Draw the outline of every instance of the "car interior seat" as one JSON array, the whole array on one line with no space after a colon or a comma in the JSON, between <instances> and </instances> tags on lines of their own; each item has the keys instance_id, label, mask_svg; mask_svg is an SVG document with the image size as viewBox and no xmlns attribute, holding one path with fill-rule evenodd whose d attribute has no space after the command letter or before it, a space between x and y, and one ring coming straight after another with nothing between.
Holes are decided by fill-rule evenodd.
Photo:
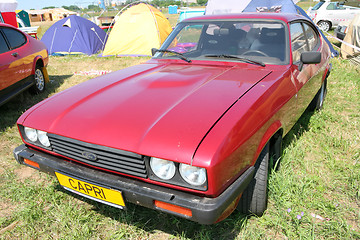
<instances>
[{"instance_id":1,"label":"car interior seat","mask_svg":"<svg viewBox=\"0 0 360 240\"><path fill-rule=\"evenodd\" d=\"M251 50L260 51L266 54L270 57L274 57L280 59L282 62L285 58L285 32L284 28L269 28L263 27L260 34L259 38L255 40L252 44L250 48Z\"/></svg>"},{"instance_id":2,"label":"car interior seat","mask_svg":"<svg viewBox=\"0 0 360 240\"><path fill-rule=\"evenodd\" d=\"M211 36L209 33L205 39L202 54L206 55L207 54L235 54L237 53L237 49L236 34L235 28L221 27L222 28L218 28L214 29L213 33Z\"/></svg>"}]
</instances>

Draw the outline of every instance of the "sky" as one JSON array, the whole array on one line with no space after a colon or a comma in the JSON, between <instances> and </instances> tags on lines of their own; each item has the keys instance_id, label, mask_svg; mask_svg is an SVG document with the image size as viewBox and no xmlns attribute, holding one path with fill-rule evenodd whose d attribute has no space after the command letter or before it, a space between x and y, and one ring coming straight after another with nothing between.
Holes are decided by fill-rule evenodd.
<instances>
[{"instance_id":1,"label":"sky","mask_svg":"<svg viewBox=\"0 0 360 240\"><path fill-rule=\"evenodd\" d=\"M74 5L86 7L89 5L93 4L97 5L98 4L98 0L17 0L18 4L17 10L18 9L22 9L26 10L33 9L41 9L44 7L53 6L57 7Z\"/></svg>"}]
</instances>

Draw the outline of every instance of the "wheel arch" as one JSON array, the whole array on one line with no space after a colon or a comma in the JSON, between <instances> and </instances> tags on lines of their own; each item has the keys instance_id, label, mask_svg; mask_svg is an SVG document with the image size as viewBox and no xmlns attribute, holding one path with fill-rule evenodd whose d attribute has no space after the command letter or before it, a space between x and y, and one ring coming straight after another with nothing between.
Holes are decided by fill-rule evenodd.
<instances>
[{"instance_id":1,"label":"wheel arch","mask_svg":"<svg viewBox=\"0 0 360 240\"><path fill-rule=\"evenodd\" d=\"M49 82L49 76L46 68L45 65L44 59L40 56L37 56L34 58L32 70L31 74L34 75L35 73L35 71L36 67L40 67L44 75L45 81L45 82Z\"/></svg>"},{"instance_id":2,"label":"wheel arch","mask_svg":"<svg viewBox=\"0 0 360 240\"><path fill-rule=\"evenodd\" d=\"M37 66L42 67L44 67L44 61L41 56L36 56L34 59L32 69L32 74L36 73L35 72L35 70Z\"/></svg>"},{"instance_id":3,"label":"wheel arch","mask_svg":"<svg viewBox=\"0 0 360 240\"><path fill-rule=\"evenodd\" d=\"M277 160L281 157L282 147L282 139L284 132L283 127L280 121L279 120L272 123L263 136L257 149L253 161L253 165L255 164L260 154L268 142L269 144L269 153L271 158L276 160L274 162Z\"/></svg>"}]
</instances>

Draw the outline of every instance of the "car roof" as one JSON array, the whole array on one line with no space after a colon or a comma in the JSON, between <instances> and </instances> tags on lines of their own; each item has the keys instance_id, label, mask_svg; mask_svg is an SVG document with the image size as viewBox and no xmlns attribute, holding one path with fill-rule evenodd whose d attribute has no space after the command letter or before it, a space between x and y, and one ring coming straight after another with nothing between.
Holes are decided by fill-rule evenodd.
<instances>
[{"instance_id":1,"label":"car roof","mask_svg":"<svg viewBox=\"0 0 360 240\"><path fill-rule=\"evenodd\" d=\"M10 27L16 29L18 28L16 28L12 25L5 23L0 23L0 27Z\"/></svg>"},{"instance_id":2,"label":"car roof","mask_svg":"<svg viewBox=\"0 0 360 240\"><path fill-rule=\"evenodd\" d=\"M303 16L298 14L288 13L237 13L239 14L235 14L213 15L204 15L186 19L182 22L196 21L217 20L248 19L280 20L286 22L290 22L296 20L302 19L304 20L308 20L307 18Z\"/></svg>"}]
</instances>

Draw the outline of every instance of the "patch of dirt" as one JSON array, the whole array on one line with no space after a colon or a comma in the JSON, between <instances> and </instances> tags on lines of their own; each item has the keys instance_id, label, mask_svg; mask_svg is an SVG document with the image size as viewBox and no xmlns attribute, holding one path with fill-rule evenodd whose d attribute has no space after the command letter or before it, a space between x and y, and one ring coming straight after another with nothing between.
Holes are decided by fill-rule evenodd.
<instances>
[{"instance_id":1,"label":"patch of dirt","mask_svg":"<svg viewBox=\"0 0 360 240\"><path fill-rule=\"evenodd\" d=\"M16 206L12 204L11 205L11 201L1 201L3 200L7 200L5 199L1 199L0 204L0 216L1 218L5 218L12 215L12 212L18 207Z\"/></svg>"},{"instance_id":2,"label":"patch of dirt","mask_svg":"<svg viewBox=\"0 0 360 240\"><path fill-rule=\"evenodd\" d=\"M171 238L172 236L172 235L167 233L161 232L157 232L153 234L151 234L149 239L160 240L167 240Z\"/></svg>"},{"instance_id":3,"label":"patch of dirt","mask_svg":"<svg viewBox=\"0 0 360 240\"><path fill-rule=\"evenodd\" d=\"M31 179L39 183L41 182L41 179L38 173L38 171L32 168L24 166L21 166L23 167L14 170L14 172L17 176L20 181L23 181L27 179Z\"/></svg>"}]
</instances>

